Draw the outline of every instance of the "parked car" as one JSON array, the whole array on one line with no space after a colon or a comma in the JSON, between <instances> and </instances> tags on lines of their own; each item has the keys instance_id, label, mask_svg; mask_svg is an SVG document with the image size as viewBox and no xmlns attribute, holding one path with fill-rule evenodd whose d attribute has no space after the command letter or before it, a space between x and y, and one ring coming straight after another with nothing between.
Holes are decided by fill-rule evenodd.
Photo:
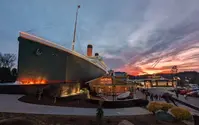
<instances>
[{"instance_id":1,"label":"parked car","mask_svg":"<svg viewBox=\"0 0 199 125\"><path fill-rule=\"evenodd\" d=\"M187 89L183 87L178 87L171 89L168 91L175 92L177 91L178 92L182 90L183 90Z\"/></svg>"},{"instance_id":2,"label":"parked car","mask_svg":"<svg viewBox=\"0 0 199 125\"><path fill-rule=\"evenodd\" d=\"M191 89L183 89L185 90L181 90L180 89L179 94L184 95L192 91Z\"/></svg>"},{"instance_id":3,"label":"parked car","mask_svg":"<svg viewBox=\"0 0 199 125\"><path fill-rule=\"evenodd\" d=\"M199 90L195 90L197 91L192 91L186 94L188 96L199 97Z\"/></svg>"}]
</instances>

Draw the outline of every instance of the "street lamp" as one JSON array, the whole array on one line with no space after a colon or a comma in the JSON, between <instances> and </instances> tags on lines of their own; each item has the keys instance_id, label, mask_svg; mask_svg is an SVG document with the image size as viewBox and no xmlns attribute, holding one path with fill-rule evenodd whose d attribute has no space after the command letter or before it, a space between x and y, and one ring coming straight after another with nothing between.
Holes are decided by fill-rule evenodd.
<instances>
[{"instance_id":1,"label":"street lamp","mask_svg":"<svg viewBox=\"0 0 199 125\"><path fill-rule=\"evenodd\" d=\"M113 78L112 83L112 91L113 101L115 101L115 79L112 75L112 80Z\"/></svg>"}]
</instances>

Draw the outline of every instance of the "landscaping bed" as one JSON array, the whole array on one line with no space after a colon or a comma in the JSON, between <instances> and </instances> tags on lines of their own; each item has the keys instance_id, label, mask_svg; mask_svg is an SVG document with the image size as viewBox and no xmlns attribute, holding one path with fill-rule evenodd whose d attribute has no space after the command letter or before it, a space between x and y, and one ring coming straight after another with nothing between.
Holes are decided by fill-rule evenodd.
<instances>
[{"instance_id":1,"label":"landscaping bed","mask_svg":"<svg viewBox=\"0 0 199 125\"><path fill-rule=\"evenodd\" d=\"M27 123L29 123L28 125L97 125L96 122L96 117L94 116L74 116L56 115L46 115L30 114L12 113L0 113L0 123L1 123L3 119L5 122L5 119L12 121L12 118L16 118L15 119L15 122L12 123L16 123L17 120L16 119L20 119L20 125L27 125ZM170 123L165 122L157 121L154 115L140 115L138 116L118 116L104 117L103 120L103 125L116 125L123 120L127 120L131 122L135 125L185 125L184 123L180 122L168 122ZM4 122L4 125L19 125L17 124L5 124ZM10 119L11 117L11 120Z\"/></svg>"},{"instance_id":2,"label":"landscaping bed","mask_svg":"<svg viewBox=\"0 0 199 125\"><path fill-rule=\"evenodd\" d=\"M91 108L97 108L99 105L99 100L100 98L97 99L96 97L91 99L87 99L84 94L80 95L74 96L62 98L57 98L56 103L54 103L54 99L49 97L42 97L41 100L37 100L39 99L35 97L37 96L32 96L30 95L21 97L19 100L20 101L28 103L44 105L58 106L73 107ZM141 99L137 99L135 100L130 100L124 101L126 100L118 101L104 101L102 107L105 108L116 108L133 107L145 107L148 103L148 101L146 100Z\"/></svg>"},{"instance_id":3,"label":"landscaping bed","mask_svg":"<svg viewBox=\"0 0 199 125\"><path fill-rule=\"evenodd\" d=\"M97 108L98 106L98 104L95 104L89 103L86 99L70 98L71 99L65 98L66 99L62 98L57 98L56 104L55 102L54 104L54 99L49 97L42 97L41 100L37 100L39 99L35 96L24 96L20 98L17 100L24 102L34 104L47 105L56 106L71 107L75 107L90 108Z\"/></svg>"}]
</instances>

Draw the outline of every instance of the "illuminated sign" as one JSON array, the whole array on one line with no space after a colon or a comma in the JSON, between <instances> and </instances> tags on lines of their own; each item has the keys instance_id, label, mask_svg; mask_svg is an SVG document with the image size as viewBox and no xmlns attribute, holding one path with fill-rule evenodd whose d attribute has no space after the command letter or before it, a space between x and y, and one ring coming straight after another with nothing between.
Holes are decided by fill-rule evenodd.
<instances>
[{"instance_id":1,"label":"illuminated sign","mask_svg":"<svg viewBox=\"0 0 199 125\"><path fill-rule=\"evenodd\" d=\"M112 78L108 77L103 77L105 78L101 78L100 81L101 84L112 84Z\"/></svg>"}]
</instances>

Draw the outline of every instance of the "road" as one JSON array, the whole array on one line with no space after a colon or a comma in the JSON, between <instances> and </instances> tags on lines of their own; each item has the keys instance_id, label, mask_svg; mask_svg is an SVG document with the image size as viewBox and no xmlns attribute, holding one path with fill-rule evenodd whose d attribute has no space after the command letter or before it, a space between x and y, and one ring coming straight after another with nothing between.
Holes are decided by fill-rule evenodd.
<instances>
[{"instance_id":1,"label":"road","mask_svg":"<svg viewBox=\"0 0 199 125\"><path fill-rule=\"evenodd\" d=\"M199 107L199 98L189 97L188 96L186 100L184 97L185 96L179 95L178 99L184 102L192 105L196 107ZM155 94L161 95L166 92L168 92L168 90L163 88L151 88L147 90L150 91L148 92ZM190 111L193 113L191 114L195 114L199 115L199 111L193 109L179 103L175 102L178 106L186 108ZM169 92L174 96L172 97L177 98L175 94L176 93Z\"/></svg>"},{"instance_id":2,"label":"road","mask_svg":"<svg viewBox=\"0 0 199 125\"><path fill-rule=\"evenodd\" d=\"M179 95L178 99L184 102L192 105L196 107L199 107L199 98L191 97L187 97L187 99L185 99L183 95ZM167 89L159 88L152 88L148 90L150 91L148 92L150 92L154 94L162 94L166 92L168 92L168 90ZM173 96L173 97L177 98L175 94L176 93L170 92Z\"/></svg>"}]
</instances>

